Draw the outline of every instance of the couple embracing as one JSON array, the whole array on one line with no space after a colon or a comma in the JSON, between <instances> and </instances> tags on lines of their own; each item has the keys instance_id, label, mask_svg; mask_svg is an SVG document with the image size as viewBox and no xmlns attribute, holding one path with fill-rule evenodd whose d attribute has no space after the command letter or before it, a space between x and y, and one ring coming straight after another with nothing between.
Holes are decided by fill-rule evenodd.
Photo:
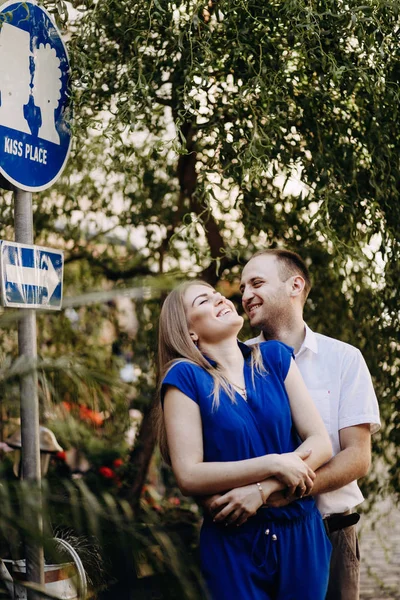
<instances>
[{"instance_id":1,"label":"couple embracing","mask_svg":"<svg viewBox=\"0 0 400 600\"><path fill-rule=\"evenodd\" d=\"M303 260L293 252L278 249L259 252L244 267L241 279L242 304L252 326L260 330L260 335L244 344L237 339L243 323L233 304L205 282L186 282L169 294L160 314L159 337L160 399L158 420L160 444L163 455L171 464L182 493L196 497L206 510L200 540L202 570L211 598L218 600L237 598L241 600L356 600L359 596L359 553L355 524L359 518L353 509L364 500L356 482L369 470L371 436L379 427L379 411L369 372L361 353L355 347L311 331L303 321L303 308L311 287L310 276Z\"/></svg>"}]
</instances>

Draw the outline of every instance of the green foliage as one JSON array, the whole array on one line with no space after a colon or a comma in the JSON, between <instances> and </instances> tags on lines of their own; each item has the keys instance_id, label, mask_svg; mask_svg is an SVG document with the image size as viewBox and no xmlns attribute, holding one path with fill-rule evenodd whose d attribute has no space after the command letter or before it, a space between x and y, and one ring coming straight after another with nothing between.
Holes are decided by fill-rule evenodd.
<instances>
[{"instance_id":1,"label":"green foliage","mask_svg":"<svg viewBox=\"0 0 400 600\"><path fill-rule=\"evenodd\" d=\"M56 239L66 254L65 289L69 296L114 286L147 284L163 293L183 275L199 275L214 283L230 282L233 294L241 264L257 249L282 245L299 252L308 262L315 284L306 308L306 318L314 328L360 347L372 372L385 426L375 441L375 452L389 463L391 489L400 491L398 447L400 443L399 412L399 317L397 294L399 275L400 172L399 149L399 9L397 0L339 1L185 0L113 1L74 0L72 9L61 3L45 2L68 34L74 110L74 144L67 170L54 189L34 196L36 242L52 245ZM101 340L101 324L112 323L116 343L132 349L140 374L128 403L143 409L154 399L155 324L158 312L157 300L137 306L140 328L134 344L117 328L110 305L81 307L77 330L64 315L40 316L40 342L43 358L72 354L97 373L118 374L119 365L111 347ZM78 401L87 395L77 380L64 373L51 381L51 391ZM3 238L12 237L12 203L10 193L3 192L0 231ZM115 401L114 434L121 434L126 424L122 416L128 402ZM109 410L110 393L88 394L93 407ZM379 478L368 483L377 494L386 483ZM9 342L2 356L15 356Z\"/></svg>"},{"instance_id":2,"label":"green foliage","mask_svg":"<svg viewBox=\"0 0 400 600\"><path fill-rule=\"evenodd\" d=\"M70 22L76 145L69 170L78 183L58 186L62 194L77 189L77 197L90 198L90 205L111 215L110 199L119 198L118 223L134 233L140 226L146 241L136 242L137 252L107 246L90 264L109 269L115 255L114 270L122 277L147 268L155 273L197 272L215 282L220 277L234 279L238 263L260 247L284 245L300 252L309 263L315 284L307 309L307 319L319 330L361 347L374 377L385 426L375 448L393 464L392 484L398 491L398 464L391 444L398 445L399 375L398 349L399 313L395 303L399 260L399 49L398 45L399 13L397 2L372 0L362 5L354 0L346 3L331 0L276 2L214 0L206 4L193 0L147 2L96 2L75 2L76 18Z\"/></svg>"},{"instance_id":3,"label":"green foliage","mask_svg":"<svg viewBox=\"0 0 400 600\"><path fill-rule=\"evenodd\" d=\"M120 588L114 588L114 598L133 593L139 598L143 597L143 582L140 577L145 573L159 574L163 595L166 599L178 597L193 600L201 597L202 586L199 575L194 566L188 569L182 559L184 541L193 536L194 526L189 518L184 533L170 532L167 524L156 515L149 513L138 523L128 503L117 500L109 493L95 495L81 482L60 481L57 488L44 484L41 496L29 484L1 484L0 489L2 508L0 520L2 555L5 559L7 550L14 560L23 556L22 538L43 544L48 562L65 562L66 557L62 555L52 540L53 536L65 539L71 543L80 556L88 576L92 591L97 592L119 580ZM39 515L44 521L44 537L35 526Z\"/></svg>"},{"instance_id":4,"label":"green foliage","mask_svg":"<svg viewBox=\"0 0 400 600\"><path fill-rule=\"evenodd\" d=\"M387 489L400 493L400 407L398 282L400 278L400 218L399 5L397 0L316 0L148 0L75 0L71 3L43 1L67 36L72 68L73 148L67 168L55 187L34 196L35 243L59 247L65 250L64 293L75 312L42 314L38 317L41 415L57 421L54 428L64 448L79 447L90 460L91 468L83 479L62 481L62 463L53 464L45 497L53 527L69 524L76 534L99 539L103 556L111 557L107 578L121 583L112 593L119 598L125 584L138 597L149 597L150 578L139 580L133 567L145 559L157 573L154 592L185 598L201 597L195 566L189 574L176 549L183 546L192 559L197 520L193 513L168 507L168 497L175 498L174 483L165 472L166 498L158 502L163 512L148 510L132 514L144 485L154 442L148 411L155 397L156 324L163 295L182 277L198 275L222 287L240 305L237 282L242 264L258 249L283 245L300 253L309 265L315 283L306 307L306 319L314 329L360 347L370 368L380 403L384 427L373 440L379 467L363 484L370 501ZM18 375L33 367L17 361L15 322L7 311L0 322L0 393L9 417L18 417ZM96 290L106 294L130 286L148 288L154 295L131 301L138 320L138 332L131 336L120 326L117 303L85 296ZM29 520L20 516L25 490L13 491L0 487L2 538L12 540L25 532ZM13 239L13 205L11 192L0 192L0 239ZM123 438L129 426L127 408L137 407L145 414L135 448L127 449ZM133 359L138 380L123 386L118 376L126 355ZM107 417L100 429L79 417L79 403ZM101 466L116 472L116 478L101 477ZM60 407L61 400L71 403L70 414ZM256 334L247 325L242 338ZM114 459L126 461L116 469ZM81 296L81 306L70 297ZM176 518L185 522L180 532Z\"/></svg>"}]
</instances>

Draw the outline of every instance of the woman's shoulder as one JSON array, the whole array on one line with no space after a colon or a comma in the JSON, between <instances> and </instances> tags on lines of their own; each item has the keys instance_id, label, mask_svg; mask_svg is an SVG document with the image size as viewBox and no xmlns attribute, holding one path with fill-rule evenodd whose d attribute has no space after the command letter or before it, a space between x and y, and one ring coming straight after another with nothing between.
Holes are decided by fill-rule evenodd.
<instances>
[{"instance_id":1,"label":"woman's shoulder","mask_svg":"<svg viewBox=\"0 0 400 600\"><path fill-rule=\"evenodd\" d=\"M284 381L290 368L291 362L294 357L293 348L280 341L274 340L263 342L260 343L260 350L264 366L268 372L274 372L278 374L280 378Z\"/></svg>"},{"instance_id":2,"label":"woman's shoulder","mask_svg":"<svg viewBox=\"0 0 400 600\"><path fill-rule=\"evenodd\" d=\"M162 383L164 385L168 384L175 385L178 381L186 383L197 387L202 382L210 377L204 368L197 364L187 359L178 359L170 364L163 378Z\"/></svg>"},{"instance_id":3,"label":"woman's shoulder","mask_svg":"<svg viewBox=\"0 0 400 600\"><path fill-rule=\"evenodd\" d=\"M166 392L169 386L175 387L198 404L201 396L202 384L206 371L200 366L186 359L178 359L171 364L163 377L161 387L161 399L163 403Z\"/></svg>"},{"instance_id":4,"label":"woman's shoulder","mask_svg":"<svg viewBox=\"0 0 400 600\"><path fill-rule=\"evenodd\" d=\"M188 375L201 376L205 371L201 366L193 362L188 359L177 359L171 363L165 374L163 379L170 375L175 376L184 375L184 374Z\"/></svg>"}]
</instances>

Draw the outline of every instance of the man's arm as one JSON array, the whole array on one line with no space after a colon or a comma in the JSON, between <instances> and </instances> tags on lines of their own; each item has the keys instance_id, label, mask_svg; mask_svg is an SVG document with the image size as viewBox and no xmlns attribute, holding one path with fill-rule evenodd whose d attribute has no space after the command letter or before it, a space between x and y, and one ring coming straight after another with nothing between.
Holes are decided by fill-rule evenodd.
<instances>
[{"instance_id":1,"label":"man's arm","mask_svg":"<svg viewBox=\"0 0 400 600\"><path fill-rule=\"evenodd\" d=\"M368 473L371 461L371 436L369 424L362 424L345 428L339 431L339 435L341 447L341 451L328 462L319 468L316 472L316 476L312 490L311 495L315 495L336 490L353 481L362 478ZM295 495L287 499L282 492L276 492L268 498L267 505L277 507L284 506L296 499Z\"/></svg>"},{"instance_id":2,"label":"man's arm","mask_svg":"<svg viewBox=\"0 0 400 600\"><path fill-rule=\"evenodd\" d=\"M371 436L369 424L363 424L343 429L339 431L339 436L341 447L341 451L327 463L317 470L316 477L312 491L312 495L328 492L336 490L353 481L364 477L369 471L371 460Z\"/></svg>"}]
</instances>

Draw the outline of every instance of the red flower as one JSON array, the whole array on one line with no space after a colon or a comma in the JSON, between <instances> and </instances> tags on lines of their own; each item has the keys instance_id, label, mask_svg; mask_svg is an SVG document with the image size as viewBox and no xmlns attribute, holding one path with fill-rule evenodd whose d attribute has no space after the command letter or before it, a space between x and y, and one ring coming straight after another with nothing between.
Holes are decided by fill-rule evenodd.
<instances>
[{"instance_id":1,"label":"red flower","mask_svg":"<svg viewBox=\"0 0 400 600\"><path fill-rule=\"evenodd\" d=\"M104 478L109 479L113 479L115 476L115 474L113 470L108 467L104 466L102 466L99 468L99 472Z\"/></svg>"},{"instance_id":2,"label":"red flower","mask_svg":"<svg viewBox=\"0 0 400 600\"><path fill-rule=\"evenodd\" d=\"M179 498L177 497L170 497L168 500L170 504L172 504L176 506L179 506L180 504L181 503Z\"/></svg>"},{"instance_id":3,"label":"red flower","mask_svg":"<svg viewBox=\"0 0 400 600\"><path fill-rule=\"evenodd\" d=\"M64 461L66 461L66 452L64 451L60 451L56 453L56 457L61 460Z\"/></svg>"},{"instance_id":4,"label":"red flower","mask_svg":"<svg viewBox=\"0 0 400 600\"><path fill-rule=\"evenodd\" d=\"M81 419L86 421L88 422L92 422L94 425L99 426L103 425L104 419L100 412L94 411L83 405L79 405L79 414Z\"/></svg>"},{"instance_id":5,"label":"red flower","mask_svg":"<svg viewBox=\"0 0 400 600\"><path fill-rule=\"evenodd\" d=\"M116 458L113 462L113 466L116 468L121 467L123 464L123 460L120 458Z\"/></svg>"}]
</instances>

